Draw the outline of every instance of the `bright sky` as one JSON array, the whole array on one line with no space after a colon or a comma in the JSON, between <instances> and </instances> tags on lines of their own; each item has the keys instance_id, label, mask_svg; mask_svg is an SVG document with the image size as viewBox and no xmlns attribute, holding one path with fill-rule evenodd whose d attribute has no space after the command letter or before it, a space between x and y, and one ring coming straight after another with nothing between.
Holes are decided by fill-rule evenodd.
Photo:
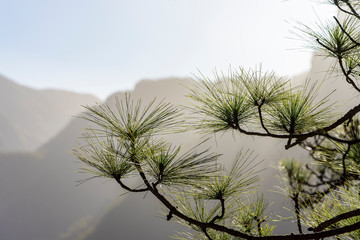
<instances>
[{"instance_id":1,"label":"bright sky","mask_svg":"<svg viewBox=\"0 0 360 240\"><path fill-rule=\"evenodd\" d=\"M18 83L36 88L56 88L91 93L103 99L114 91L132 89L137 81L146 78L154 79L172 76L187 77L199 71L208 76L215 68L226 71L230 67L242 66L248 68L262 63L264 69L274 69L278 74L291 76L305 71L310 67L311 51L305 49L302 42L292 39L296 37L290 33L296 22L314 23L317 19L326 20L336 14L336 9L328 5L309 0L130 0L2 0L0 6L0 73Z\"/></svg>"}]
</instances>

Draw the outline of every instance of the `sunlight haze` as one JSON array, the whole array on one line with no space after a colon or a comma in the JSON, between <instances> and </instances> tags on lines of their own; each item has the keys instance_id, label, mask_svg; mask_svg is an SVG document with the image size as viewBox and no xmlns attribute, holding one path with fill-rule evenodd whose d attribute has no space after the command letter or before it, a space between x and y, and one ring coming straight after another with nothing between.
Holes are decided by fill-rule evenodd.
<instances>
[{"instance_id":1,"label":"sunlight haze","mask_svg":"<svg viewBox=\"0 0 360 240\"><path fill-rule=\"evenodd\" d=\"M187 77L199 71L208 76L214 69L223 70L240 66L247 68L262 63L264 69L275 70L278 74L291 76L310 69L311 51L304 48L304 44L288 31L294 30L297 21L313 24L318 19L324 21L336 14L336 10L329 5L307 0L254 0L250 1L236 0L134 0L130 1L118 0L56 0L52 1L40 0L12 0L2 1L0 13L0 73L20 84L40 89L49 88L56 88L93 94L103 99L115 91L131 89L141 79L153 79L167 77Z\"/></svg>"}]
</instances>

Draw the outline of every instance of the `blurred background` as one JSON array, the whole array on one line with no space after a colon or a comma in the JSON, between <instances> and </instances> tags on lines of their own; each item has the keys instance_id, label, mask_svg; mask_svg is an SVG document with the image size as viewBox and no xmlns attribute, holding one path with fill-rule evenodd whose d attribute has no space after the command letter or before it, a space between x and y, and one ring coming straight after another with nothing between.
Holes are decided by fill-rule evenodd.
<instances>
[{"instance_id":1,"label":"blurred background","mask_svg":"<svg viewBox=\"0 0 360 240\"><path fill-rule=\"evenodd\" d=\"M190 78L201 73L211 78L214 70L227 72L240 66L247 68L261 65L264 71L274 70L277 74L292 78L295 84L301 84L308 78L318 81L330 79L327 70L331 64L328 60L315 56L311 49L306 48L306 42L295 33L299 22L313 26L318 22L326 23L337 13L336 9L325 3L307 0L254 0L250 1L232 0L135 0L131 1L117 0L56 0L52 1L40 0L5 0L0 2L0 199L0 238L12 240L23 239L35 240L64 239L101 239L114 238L128 240L162 240L184 229L180 226L166 221L159 211L162 207L149 196L128 194L123 196L120 188L111 181L97 180L76 186L76 182L89 176L77 173L81 165L77 163L70 151L77 146L82 130L90 125L77 117L83 110L82 106L105 102L112 105L115 97L121 98L127 90L136 98L143 98L145 103L155 97L181 105L186 104L186 86L192 86ZM240 148L253 148L259 153L259 160L265 160L259 168L266 169L261 176L265 181L261 189L274 202L273 208L281 212L283 206L288 204L285 198L268 191L273 190L276 183L276 166L279 159L289 156L306 159L308 154L300 149L284 151L284 142L267 139L254 139L225 133L207 144L219 153L223 153L224 162L230 163ZM198 143L202 137L195 134L165 136L177 145L184 144L189 147ZM341 89L332 79L324 84L323 96L333 89ZM283 223L277 231L289 231L287 223ZM343 88L336 93L339 99L348 89Z\"/></svg>"},{"instance_id":2,"label":"blurred background","mask_svg":"<svg viewBox=\"0 0 360 240\"><path fill-rule=\"evenodd\" d=\"M315 0L255 0L251 1L231 0L220 1L216 0L136 0L132 1L114 0L75 0L56 0L52 1L40 0L27 1L23 0L1 1L0 16L0 27L1 31L0 44L0 72L5 76L20 84L38 89L53 88L93 94L103 100L115 91L132 89L138 81L144 78L156 79L170 76L187 77L199 71L206 75L210 75L215 68L226 71L230 65L234 68L241 66L248 68L262 62L265 70L273 70L282 75L292 76L309 70L312 52L306 49L303 42L292 33L297 22L313 25L319 20L325 22L336 14L336 9L328 4Z\"/></svg>"}]
</instances>

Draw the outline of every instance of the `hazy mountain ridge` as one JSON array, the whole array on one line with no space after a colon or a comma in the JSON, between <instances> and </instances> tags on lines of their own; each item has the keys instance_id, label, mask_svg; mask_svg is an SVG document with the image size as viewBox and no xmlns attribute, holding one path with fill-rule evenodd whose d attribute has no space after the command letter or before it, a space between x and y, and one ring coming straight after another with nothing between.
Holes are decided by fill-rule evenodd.
<instances>
[{"instance_id":1,"label":"hazy mountain ridge","mask_svg":"<svg viewBox=\"0 0 360 240\"><path fill-rule=\"evenodd\" d=\"M95 181L91 184L86 184L76 187L77 181L87 177L78 173L80 166L75 160L70 152L74 145L75 140L80 136L82 127L87 124L78 119L74 119L69 124L56 139L63 136L66 137L60 141L53 140L53 144L47 145L46 149L31 153L7 153L0 154L0 215L0 236L7 236L7 240L27 239L40 240L56 239L70 227L75 222L85 217L98 214L100 210L112 202L117 195L116 186L111 183L106 184L102 181Z\"/></svg>"},{"instance_id":2,"label":"hazy mountain ridge","mask_svg":"<svg viewBox=\"0 0 360 240\"><path fill-rule=\"evenodd\" d=\"M81 94L67 91L57 90L37 90L17 84L3 76L0 75L0 120L2 124L0 124L0 151L13 151L34 150L39 147L53 137L69 122L72 116L77 114L82 111L81 105L88 104L92 104L100 100L90 94Z\"/></svg>"},{"instance_id":3,"label":"hazy mountain ridge","mask_svg":"<svg viewBox=\"0 0 360 240\"><path fill-rule=\"evenodd\" d=\"M64 239L69 240L81 239L94 240L103 237L111 238L144 240L165 240L178 229L183 229L179 225L167 222L163 216L158 212L161 208L159 204L150 197L142 194L130 194L119 197L124 192L113 182L96 179L75 188L76 181L90 176L77 173L80 166L69 151L76 146L75 142L81 135L82 130L89 126L89 122L74 118L65 128L49 141L40 147L37 152L29 154L0 154L0 221L0 236L6 236L7 240L27 239L32 240ZM265 179L262 191L273 189L277 181L275 177L277 171L270 166L276 166L279 159L283 157L295 157L301 160L307 158L307 153L295 148L288 151L284 150L284 142L267 138L251 138L234 133L220 135L206 144L203 148L212 147L213 152L224 153L223 161L230 163L240 149L255 149L259 155L258 160L265 160L258 168L267 168L261 173L261 177ZM185 96L189 90L183 85L191 87L192 82L188 79L174 78L158 80L147 80L139 82L133 91L129 92L134 99L141 98L144 104L156 97L158 101L171 102L178 105L187 104L188 100ZM164 136L175 145L184 144L188 147L195 145L200 141L201 136L193 133L183 133L175 135ZM309 77L314 81L322 81L325 71L319 71L314 67L323 62L322 58L315 57L313 61L314 68L310 71ZM272 194L270 201L276 200L273 207L278 209L289 204L283 197ZM106 100L109 105L113 106L117 98L123 98L125 93L115 93ZM288 231L295 228L294 223L284 223L283 227ZM299 77L296 81L300 84L305 81L304 77ZM341 82L341 87L347 84ZM332 82L326 82L332 86Z\"/></svg>"},{"instance_id":4,"label":"hazy mountain ridge","mask_svg":"<svg viewBox=\"0 0 360 240\"><path fill-rule=\"evenodd\" d=\"M267 138L253 138L230 133L222 136L217 136L214 142L210 143L213 151L225 153L222 160L226 162L231 162L234 156L239 149L254 149L259 155L258 160L265 160L259 167L266 169L259 174L263 178L261 190L270 197L270 202L273 202L272 209L276 209L275 214L289 215L291 213L283 209L285 207L292 209L292 207L287 199L279 193L269 192L269 190L274 191L279 191L274 185L279 184L276 176L278 173L276 169L278 162L281 158L293 157L299 160L305 161L308 157L308 153L301 149L295 148L285 151L284 148L285 142ZM94 240L98 239L102 236L124 236L124 239L148 239L145 234L159 234L155 237L149 239L170 239L168 236L176 234L173 228L177 229L177 227L168 224L164 217L161 218L165 229L163 233L159 233L158 228L149 228L148 223L159 219L143 213L142 206L138 210L134 205L139 204L141 195L129 194L120 204L114 205L112 211L107 211L95 226L92 226L92 232L84 239L89 240ZM344 102L344 95L349 96L355 93L347 84L340 73L332 70L331 66L333 66L331 61L320 56L314 55L312 62L312 67L309 72L292 78L292 83L296 86L303 84L308 80L312 83L322 84L318 94L318 100L328 95L331 91L336 90L331 96L331 102L337 101L338 106L337 111L339 115L355 105L356 97L350 101ZM156 89L155 85L166 82L148 82L140 82L134 90L133 96L143 96L152 91L146 91L146 89ZM288 221L278 222L279 226L275 231L279 233L287 233L296 230L295 224ZM133 223L133 219L138 219L136 230L129 233L129 223ZM184 142L191 142L196 143L197 140L191 141L194 135L189 134L181 137ZM148 208L153 208L155 203L146 199L142 199L143 204L149 204ZM177 101L184 104L185 98L179 97ZM166 97L166 92L163 88L162 97ZM171 139L179 144L178 139L175 137ZM161 229L161 220L158 224ZM155 88L150 88L152 83ZM137 217L141 213L142 218ZM184 85L189 83L187 80L185 84L179 84ZM173 85L172 89L176 89ZM130 218L128 223L126 220Z\"/></svg>"},{"instance_id":5,"label":"hazy mountain ridge","mask_svg":"<svg viewBox=\"0 0 360 240\"><path fill-rule=\"evenodd\" d=\"M80 140L82 130L88 127L89 123L75 117L65 128L49 141L33 153L0 153L0 189L1 193L0 200L0 236L6 236L6 240L29 239L37 240L60 239L77 239L73 236L81 236L83 231L87 232L92 225L98 221L94 216L98 215L121 195L118 186L113 182L106 182L102 180L92 181L76 187L77 181L90 176L77 173L81 167L70 152L76 145L75 141ZM173 83L177 81L173 79L168 81ZM113 102L114 97L108 99ZM150 85L157 83L151 81ZM86 227L81 226L86 222Z\"/></svg>"},{"instance_id":6,"label":"hazy mountain ridge","mask_svg":"<svg viewBox=\"0 0 360 240\"><path fill-rule=\"evenodd\" d=\"M26 142L19 130L4 116L0 114L0 124L1 128L0 135L0 151L13 150L17 148L21 148L26 145Z\"/></svg>"},{"instance_id":7,"label":"hazy mountain ridge","mask_svg":"<svg viewBox=\"0 0 360 240\"><path fill-rule=\"evenodd\" d=\"M126 235L126 239L142 240L146 235L148 240L165 240L175 233L176 229L180 230L184 228L176 223L169 223L159 214L160 206L150 195L144 199L144 194L130 194L119 197L123 193L114 181L93 180L75 188L76 181L90 176L75 172L81 167L70 153L71 149L75 146L75 142L81 135L82 130L89 126L88 122L75 118L59 133L35 153L30 155L22 154L0 154L0 188L3 198L0 205L0 233L4 233L8 240L13 240L26 238L30 240L65 239L97 239L101 236L113 237ZM273 178L275 171L268 166L277 164L278 159L283 156L283 143L269 139L256 139L256 143L248 138L230 134L219 136L202 147L211 147L214 152L225 153L222 161L230 163L241 148L255 148L260 145L264 153L259 156L258 160L263 160L270 151L271 159L266 158L267 162L260 168L268 168L261 176L267 180L262 189L271 189L274 183L268 179ZM188 101L185 96L189 90L185 86L193 83L188 79L164 79L157 81L146 80L139 83L131 93L133 99L141 98L144 104L155 97L160 101L170 102L183 105ZM183 133L164 136L175 145L185 144L185 147L191 147L201 142L201 136L193 133ZM117 93L108 98L107 103L112 106L117 98L123 98L125 93ZM114 201L118 201L109 211L108 206ZM282 206L287 203L278 200L278 205ZM102 209L108 209L104 214ZM11 216L10 222L6 216ZM137 230L131 228L134 224ZM285 154L291 154L290 150Z\"/></svg>"},{"instance_id":8,"label":"hazy mountain ridge","mask_svg":"<svg viewBox=\"0 0 360 240\"><path fill-rule=\"evenodd\" d=\"M165 217L158 212L161 208L156 199L148 196L143 200L143 194L136 194L130 193L122 197L122 201L114 205L111 211L107 211L102 215L97 224L91 226L90 234L83 239L90 240L94 240L99 239L103 236L120 236L124 239L135 240L149 239L150 240L164 240L168 239L177 232L187 229L177 223L170 223L166 221ZM210 140L202 147L205 149L211 147L211 151L223 154L220 160L223 164L230 165L237 154L240 150L255 149L255 155L259 153L257 161L266 160L256 168L265 170L261 172L261 177L265 179L262 183L261 190L268 193L268 190L275 190L274 186L276 179L277 170L273 168L277 165L279 159L288 156L297 156L307 158L307 153L299 149L284 150L285 142L280 141L267 138L253 138L230 132L226 134L218 134L215 139ZM155 97L160 100L168 101L177 105L188 105L190 100L186 97L190 89L193 84L192 80L186 79L162 80L154 81L147 80L139 82L131 93L131 95L134 99L141 98L144 103L151 100ZM183 145L188 148L196 145L205 137L192 131L180 134L174 134L163 136L167 139L175 146ZM282 195L273 196L270 201L276 200L274 206L277 210L288 204ZM108 98L107 103L113 105L116 98L122 98L124 93L117 93ZM282 228L287 230L293 228L292 223L283 223ZM136 226L136 230L130 231L132 224ZM299 77L297 81L302 82L304 77Z\"/></svg>"}]
</instances>

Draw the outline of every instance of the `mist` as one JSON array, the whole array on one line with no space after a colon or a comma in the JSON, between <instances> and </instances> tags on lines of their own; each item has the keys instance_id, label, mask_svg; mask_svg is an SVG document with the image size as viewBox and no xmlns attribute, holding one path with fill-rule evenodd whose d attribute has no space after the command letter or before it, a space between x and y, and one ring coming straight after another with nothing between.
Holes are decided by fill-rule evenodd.
<instances>
[{"instance_id":1,"label":"mist","mask_svg":"<svg viewBox=\"0 0 360 240\"><path fill-rule=\"evenodd\" d=\"M125 194L115 181L98 178L79 184L83 180L92 176L80 172L82 167L71 151L84 141L82 133L91 124L80 118L85 106L105 103L114 108L115 99L123 99L126 93L130 93L133 99L141 99L144 105L155 98L181 107L190 105L190 100L186 96L194 84L193 75L212 76L214 69L223 70L224 74L238 66L247 68L262 65L264 71L275 70L279 76L284 74L291 79L293 85L301 85L308 79L314 82L323 82L319 98L334 90L332 97L338 107L337 114L347 111L356 99L344 102L342 96L352 96L348 88L336 81L339 77L337 73L328 71L333 63L304 48L303 42L289 33L296 21L309 22L308 13L312 13L311 19L332 17L335 13L334 9L321 5L315 8L306 1L248 1L244 3L237 1L173 1L157 0L151 3L141 0L127 4L123 1L104 1L103 5L95 1L64 1L60 3L39 0L30 2L18 0L6 2L1 17L0 25L4 31L0 40L0 127L0 238L7 240L95 240L99 239L150 240L166 240L177 234L189 229L173 221L166 221L166 216L161 213L163 207L152 196L139 193ZM287 198L278 192L278 161L283 158L294 158L305 162L310 160L307 152L300 148L285 150L283 141L243 136L236 132L214 135L200 147L221 155L220 162L229 167L239 151L248 149L256 151L261 184L260 191L272 202L271 211L288 217L292 213L285 209L292 207ZM194 132L186 132L161 136L174 145L189 149L203 141L204 136ZM279 221L276 233L296 231L296 225L287 221Z\"/></svg>"},{"instance_id":2,"label":"mist","mask_svg":"<svg viewBox=\"0 0 360 240\"><path fill-rule=\"evenodd\" d=\"M70 151L81 142L82 132L90 123L76 117L82 110L81 105L92 105L101 101L92 96L60 91L40 91L19 85L3 77L0 80L2 105L0 116L7 121L0 125L1 140L0 169L0 232L3 239L32 239L36 240L47 239L100 239L102 235L107 238L134 239L164 240L180 231L185 231L184 227L174 222L167 222L162 214L160 204L150 196L134 193L124 195L119 186L113 181L105 181L105 179L95 179L77 186L77 181L87 178L89 175L77 173L81 167ZM279 159L293 157L304 162L309 159L307 152L299 148L284 150L284 142L271 139L246 137L234 132L216 135L202 147L206 148L210 147L213 152L222 154L221 160L223 164L230 164L240 149L254 149L258 155L257 160L262 162L258 167L261 172L261 190L272 203L271 209L284 215L289 215L284 206L291 208L288 199L276 192L279 172L276 167ZM193 85L193 80L184 78L167 78L155 80L141 80L130 93L133 99L142 99L144 104L155 98L178 105L190 104L186 96ZM334 84L337 76L329 77L328 70L330 63L319 57L314 57L311 70L293 79L293 84L301 84L308 78L318 81L328 79L323 85L324 93L336 89L338 93L332 97L340 102L342 94L349 94L348 89ZM186 148L190 148L202 141L203 136L194 132L163 135L175 146L182 145ZM123 99L125 92L117 92L108 97L105 102L114 107L115 98ZM296 225L286 222L280 222L276 232L287 232ZM33 135L33 132L43 133L42 138L25 138ZM344 102L342 110L345 111L351 106L351 102ZM50 131L46 124L51 122ZM32 144L25 145L28 141Z\"/></svg>"}]
</instances>

